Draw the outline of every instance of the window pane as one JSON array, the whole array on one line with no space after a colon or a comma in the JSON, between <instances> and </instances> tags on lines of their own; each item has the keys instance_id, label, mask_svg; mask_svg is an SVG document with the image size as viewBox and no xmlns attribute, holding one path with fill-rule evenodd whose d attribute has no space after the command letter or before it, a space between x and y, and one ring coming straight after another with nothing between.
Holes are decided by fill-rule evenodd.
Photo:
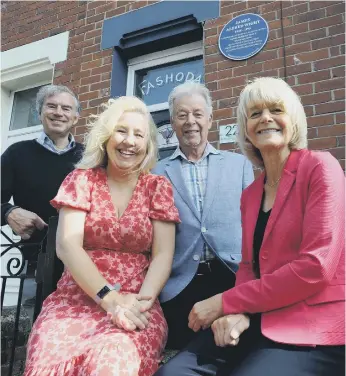
<instances>
[{"instance_id":1,"label":"window pane","mask_svg":"<svg viewBox=\"0 0 346 376\"><path fill-rule=\"evenodd\" d=\"M158 129L157 140L158 146L160 153L161 159L163 155L169 155L164 151L170 149L169 156L175 149L178 144L178 140L174 131L170 123L169 110L163 110L161 111L153 112L152 115L154 121Z\"/></svg>"},{"instance_id":2,"label":"window pane","mask_svg":"<svg viewBox=\"0 0 346 376\"><path fill-rule=\"evenodd\" d=\"M41 123L35 107L35 103L36 97L38 91L42 86L37 87L21 91L19 91L14 94L14 98L12 110L10 126L10 130L14 130L40 125Z\"/></svg>"},{"instance_id":3,"label":"window pane","mask_svg":"<svg viewBox=\"0 0 346 376\"><path fill-rule=\"evenodd\" d=\"M137 71L135 81L135 95L143 99L146 104L150 105L167 102L169 94L174 87L187 81L204 82L204 71L202 57L195 57L197 58L187 59L182 61L170 63L156 67L153 67Z\"/></svg>"},{"instance_id":4,"label":"window pane","mask_svg":"<svg viewBox=\"0 0 346 376\"><path fill-rule=\"evenodd\" d=\"M178 144L178 140L176 134L173 129L170 123L168 123L158 127L158 133L157 137L158 147L161 150L174 147L175 149Z\"/></svg>"}]
</instances>

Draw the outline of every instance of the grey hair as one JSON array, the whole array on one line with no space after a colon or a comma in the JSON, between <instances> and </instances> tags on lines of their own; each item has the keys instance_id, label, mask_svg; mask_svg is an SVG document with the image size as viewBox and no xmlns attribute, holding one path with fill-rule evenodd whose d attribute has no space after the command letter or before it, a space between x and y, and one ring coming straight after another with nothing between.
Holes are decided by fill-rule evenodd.
<instances>
[{"instance_id":1,"label":"grey hair","mask_svg":"<svg viewBox=\"0 0 346 376\"><path fill-rule=\"evenodd\" d=\"M204 85L196 82L190 81L189 81L177 86L173 89L169 95L168 99L169 107L170 117L173 118L174 112L174 102L180 97L186 95L190 95L197 94L202 96L205 100L206 104L206 108L209 116L213 115L212 114L212 101L209 89Z\"/></svg>"},{"instance_id":2,"label":"grey hair","mask_svg":"<svg viewBox=\"0 0 346 376\"><path fill-rule=\"evenodd\" d=\"M299 96L285 81L279 78L269 77L259 77L248 83L242 91L239 97L239 101L237 111L238 137L238 143L241 150L256 167L263 167L263 159L260 152L250 141L247 136L247 131L248 109L259 103L263 103L266 105L277 104L282 105L285 111L290 118L293 126L293 134L288 146L292 150L297 150L307 148L307 121L305 112Z\"/></svg>"},{"instance_id":3,"label":"grey hair","mask_svg":"<svg viewBox=\"0 0 346 376\"><path fill-rule=\"evenodd\" d=\"M36 109L38 114L41 115L43 105L46 99L53 96L58 95L56 94L66 93L70 94L74 99L75 100L76 108L78 115L81 111L81 108L80 103L76 96L68 87L61 85L46 85L39 89L39 90L36 97Z\"/></svg>"}]
</instances>

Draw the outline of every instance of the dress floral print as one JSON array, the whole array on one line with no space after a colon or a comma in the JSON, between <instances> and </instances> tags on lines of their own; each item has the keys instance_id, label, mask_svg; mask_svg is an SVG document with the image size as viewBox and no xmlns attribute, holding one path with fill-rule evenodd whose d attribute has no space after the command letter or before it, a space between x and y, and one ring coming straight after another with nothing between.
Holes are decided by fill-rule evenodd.
<instances>
[{"instance_id":1,"label":"dress floral print","mask_svg":"<svg viewBox=\"0 0 346 376\"><path fill-rule=\"evenodd\" d=\"M117 328L107 317L106 312L99 306L77 285L69 272L65 269L56 289L44 302L41 313L34 324L28 343L25 376L150 376L156 371L167 337L167 325L157 299L150 312L151 316L147 328L130 332ZM51 204L58 209L64 206L87 211L84 232L84 248L101 273L112 284L121 283L121 293L138 293L143 282L150 262L150 249L153 237L152 220L179 222L178 211L174 205L172 187L166 178L149 174L140 175L132 197L123 215L117 218L108 187L106 171L102 168L86 170L75 170L67 176Z\"/></svg>"}]
</instances>

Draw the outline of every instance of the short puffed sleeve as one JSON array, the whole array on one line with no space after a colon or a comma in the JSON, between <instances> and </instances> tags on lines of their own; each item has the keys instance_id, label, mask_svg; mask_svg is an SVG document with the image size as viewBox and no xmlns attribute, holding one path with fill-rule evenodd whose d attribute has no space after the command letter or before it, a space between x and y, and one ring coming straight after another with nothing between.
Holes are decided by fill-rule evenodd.
<instances>
[{"instance_id":1,"label":"short puffed sleeve","mask_svg":"<svg viewBox=\"0 0 346 376\"><path fill-rule=\"evenodd\" d=\"M155 220L168 221L179 223L181 222L180 220L178 211L174 203L173 192L172 186L168 179L162 176L151 175L149 187L150 206L149 215L150 218Z\"/></svg>"},{"instance_id":2,"label":"short puffed sleeve","mask_svg":"<svg viewBox=\"0 0 346 376\"><path fill-rule=\"evenodd\" d=\"M50 201L51 205L58 210L63 207L66 207L83 210L88 212L90 209L90 203L92 184L92 170L76 169L69 174L64 180L61 185L55 198Z\"/></svg>"}]
</instances>

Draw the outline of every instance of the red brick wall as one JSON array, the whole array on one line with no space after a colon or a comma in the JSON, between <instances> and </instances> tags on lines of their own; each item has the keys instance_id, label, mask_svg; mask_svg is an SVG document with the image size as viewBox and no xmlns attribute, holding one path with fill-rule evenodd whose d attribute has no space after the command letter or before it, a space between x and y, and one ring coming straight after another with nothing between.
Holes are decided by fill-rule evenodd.
<instances>
[{"instance_id":1,"label":"red brick wall","mask_svg":"<svg viewBox=\"0 0 346 376\"><path fill-rule=\"evenodd\" d=\"M112 61L112 49L102 51L100 46L103 20L153 3L156 1L38 1L33 2L23 1L3 1L1 9L1 50L3 51L27 44L66 31L70 31L67 60L55 65L54 83L68 86L78 95L83 110L78 124L74 129L77 140L81 141L86 130L85 126L87 118L90 114L98 113L100 104L106 102L110 94L110 84Z\"/></svg>"},{"instance_id":2,"label":"red brick wall","mask_svg":"<svg viewBox=\"0 0 346 376\"><path fill-rule=\"evenodd\" d=\"M301 96L308 117L309 133L309 147L313 149L328 149L345 168L345 129L344 125L345 109L344 103L345 55L344 16L345 4L341 1L228 1L221 2L221 16L217 19L207 21L204 26L205 32L205 80L212 93L214 104L214 122L209 140L222 149L237 149L235 144L218 144L218 126L236 122L235 116L236 102L240 91L247 80L257 76L286 76L288 81ZM78 94L83 107L82 118L74 131L78 139L85 131L86 117L92 113L97 113L100 104L108 99L110 90L110 80L112 60L112 50L100 51L102 24L104 19L148 5L149 1L60 1L14 2L2 2L1 9L2 52L70 29L70 36L67 61L56 64L54 83L67 85ZM235 16L249 12L261 14L268 21L270 32L268 42L260 53L246 61L231 61L222 56L218 49L218 37L223 26Z\"/></svg>"},{"instance_id":3,"label":"red brick wall","mask_svg":"<svg viewBox=\"0 0 346 376\"><path fill-rule=\"evenodd\" d=\"M344 3L331 1L285 1L281 2L253 1L244 2L226 1L222 3L220 18L206 22L205 27L205 68L207 85L212 92L214 101L214 124L210 139L218 141L218 126L235 122L237 98L247 79L259 76L272 76L287 77L287 81L301 96L308 118L308 127L309 147L313 149L329 149L345 168L345 130L344 119L345 115L344 92L345 66ZM239 62L225 59L218 50L218 37L224 25L234 17L243 13L258 13L266 19L269 25L270 32L267 44L261 52L248 60ZM222 144L221 149L234 149L236 145Z\"/></svg>"}]
</instances>

